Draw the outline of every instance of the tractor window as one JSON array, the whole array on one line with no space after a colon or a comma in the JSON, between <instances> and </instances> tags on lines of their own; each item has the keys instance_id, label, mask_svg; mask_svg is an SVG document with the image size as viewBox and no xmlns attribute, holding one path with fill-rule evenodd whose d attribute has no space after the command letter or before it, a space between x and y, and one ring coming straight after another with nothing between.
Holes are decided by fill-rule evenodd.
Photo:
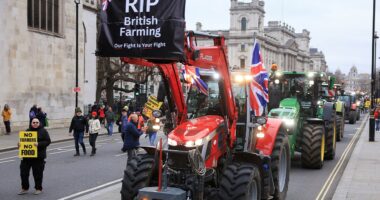
<instances>
[{"instance_id":1,"label":"tractor window","mask_svg":"<svg viewBox=\"0 0 380 200\"><path fill-rule=\"evenodd\" d=\"M234 83L232 87L233 91L233 94L235 99L235 103L237 108L238 114L238 121L241 122L245 122L246 120L246 101L247 103L245 87L241 85Z\"/></svg>"},{"instance_id":2,"label":"tractor window","mask_svg":"<svg viewBox=\"0 0 380 200\"><path fill-rule=\"evenodd\" d=\"M201 93L197 86L193 84L190 87L187 94L188 116L190 119L208 115L222 115L221 111L222 107L221 108L222 103L221 96L219 88L219 84L218 81L209 76L202 76L201 74L201 79L207 84L208 88L208 95Z\"/></svg>"},{"instance_id":3,"label":"tractor window","mask_svg":"<svg viewBox=\"0 0 380 200\"><path fill-rule=\"evenodd\" d=\"M339 96L338 100L339 98L339 100L345 102L348 106L350 103L350 96Z\"/></svg>"}]
</instances>

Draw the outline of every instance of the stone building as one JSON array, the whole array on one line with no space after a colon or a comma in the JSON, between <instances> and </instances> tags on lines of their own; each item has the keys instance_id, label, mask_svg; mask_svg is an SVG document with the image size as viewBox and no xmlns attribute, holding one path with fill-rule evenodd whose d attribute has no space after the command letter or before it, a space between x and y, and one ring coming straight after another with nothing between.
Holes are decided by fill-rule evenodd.
<instances>
[{"instance_id":1,"label":"stone building","mask_svg":"<svg viewBox=\"0 0 380 200\"><path fill-rule=\"evenodd\" d=\"M371 79L370 74L364 73L359 73L356 66L352 66L354 67L351 67L350 71L346 77L345 84L345 89L346 91L355 92L370 92L371 87L370 82L371 84Z\"/></svg>"},{"instance_id":2,"label":"stone building","mask_svg":"<svg viewBox=\"0 0 380 200\"><path fill-rule=\"evenodd\" d=\"M264 5L264 1L258 0L253 0L250 2L241 2L237 0L231 0L230 17L230 30L202 30L202 24L197 22L197 30L218 34L222 34L226 37L228 48L229 64L232 69L239 69L248 70L251 63L253 43L255 39L260 42L264 65L268 67L275 63L279 66L281 70L304 71L308 70L321 71L326 71L327 67L323 53L319 52L316 56L310 53L310 32L304 28L301 33L296 33L294 28L283 22L277 21L269 21L267 26L264 26L264 20L265 14ZM203 45L206 41L199 41Z\"/></svg>"},{"instance_id":3,"label":"stone building","mask_svg":"<svg viewBox=\"0 0 380 200\"><path fill-rule=\"evenodd\" d=\"M34 104L40 105L48 115L50 125L54 127L66 125L74 113L75 101L75 94L72 90L75 86L75 60L76 7L74 1L52 0L31 0L25 1L3 0L0 9L1 22L3 26L0 32L0 55L1 61L0 74L2 82L2 88L0 92L0 105L9 104L13 111L12 126L15 130L25 128L29 122L28 115L30 107ZM91 13L95 13L95 1L83 1L79 6L79 85L81 89L79 96L79 105L83 106L87 95L96 98L92 88L84 86L86 80L92 84L96 66L95 57L90 54L94 52L95 35L96 19ZM86 101L93 101L89 97ZM90 64L91 68L85 68Z\"/></svg>"}]
</instances>

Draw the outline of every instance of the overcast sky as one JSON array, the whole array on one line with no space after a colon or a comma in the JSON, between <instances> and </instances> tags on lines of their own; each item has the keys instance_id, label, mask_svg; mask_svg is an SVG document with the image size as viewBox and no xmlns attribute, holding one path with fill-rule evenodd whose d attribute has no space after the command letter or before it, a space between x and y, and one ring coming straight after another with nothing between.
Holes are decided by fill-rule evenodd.
<instances>
[{"instance_id":1,"label":"overcast sky","mask_svg":"<svg viewBox=\"0 0 380 200\"><path fill-rule=\"evenodd\" d=\"M265 26L270 21L276 20L285 22L296 29L296 32L301 32L303 28L311 31L311 47L315 47L323 51L330 71L334 72L338 67L344 73L348 73L350 67L356 65L360 73L364 72L371 73L371 44L372 22L372 0L269 0L265 0ZM195 29L195 23L199 21L203 25L202 29L228 29L230 24L229 17L230 0L187 0L186 11L186 19L188 29ZM377 2L377 7L376 28L380 23L380 2ZM380 66L380 60L377 58L377 66ZM379 53L377 57L380 56L380 48L377 48ZM250 2L250 0L241 0L239 1Z\"/></svg>"}]
</instances>

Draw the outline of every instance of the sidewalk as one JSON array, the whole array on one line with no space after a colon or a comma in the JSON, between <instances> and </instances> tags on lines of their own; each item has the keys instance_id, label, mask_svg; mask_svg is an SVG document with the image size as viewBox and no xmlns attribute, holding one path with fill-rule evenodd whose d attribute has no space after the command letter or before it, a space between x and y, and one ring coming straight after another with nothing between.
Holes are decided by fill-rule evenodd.
<instances>
[{"instance_id":1,"label":"sidewalk","mask_svg":"<svg viewBox=\"0 0 380 200\"><path fill-rule=\"evenodd\" d=\"M11 134L9 135L1 135L0 138L0 152L5 151L16 149L17 149L17 143L19 139L19 133L17 132L11 132ZM56 128L52 129L46 128L49 133L52 143L64 141L73 140L73 135L69 136L69 129L68 127L66 128ZM107 133L107 131L103 126L100 135L108 134ZM117 130L117 126L114 126L114 131Z\"/></svg>"},{"instance_id":2,"label":"sidewalk","mask_svg":"<svg viewBox=\"0 0 380 200\"><path fill-rule=\"evenodd\" d=\"M375 200L379 199L380 195L380 137L380 133L376 131L375 138L375 142L368 142L369 126L369 122L367 122L358 142L354 150L342 176L340 180L332 200L344 200L348 199L353 200Z\"/></svg>"}]
</instances>

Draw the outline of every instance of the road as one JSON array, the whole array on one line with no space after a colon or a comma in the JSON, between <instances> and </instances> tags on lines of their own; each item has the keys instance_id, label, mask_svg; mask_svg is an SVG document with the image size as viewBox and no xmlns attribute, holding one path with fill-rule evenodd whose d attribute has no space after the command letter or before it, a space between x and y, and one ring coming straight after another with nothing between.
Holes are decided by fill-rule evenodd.
<instances>
[{"instance_id":1,"label":"road","mask_svg":"<svg viewBox=\"0 0 380 200\"><path fill-rule=\"evenodd\" d=\"M120 181L126 162L126 155L120 151L121 145L121 137L117 134L111 137L103 136L98 138L98 151L96 156L90 157L89 155L77 157L73 157L74 151L74 146L72 141L53 144L48 148L48 155L46 167L44 175L44 194L37 196L30 194L22 196L16 195L20 188L19 165L20 161L17 157L17 151L12 151L0 153L0 192L2 199L57 199L86 191L83 195L73 195L77 198L82 196L82 199L119 199ZM290 173L290 181L287 199L294 200L315 200L319 194L320 199L331 199L341 175L344 169L345 163L340 160L346 149L349 145L354 135L358 130L363 121L359 121L354 125L346 124L344 137L342 141L337 143L337 148L335 160L330 161L326 161L322 169L318 170L302 169L298 155L292 162L292 167ZM342 164L342 168L335 173L332 173L340 164ZM142 144L146 144L148 139L142 138ZM35 186L31 176L31 187ZM87 147L89 151L88 141L86 140ZM31 188L31 192L35 189Z\"/></svg>"},{"instance_id":2,"label":"road","mask_svg":"<svg viewBox=\"0 0 380 200\"><path fill-rule=\"evenodd\" d=\"M325 161L323 168L319 170L315 170L307 169L302 168L299 154L292 162L292 167L290 173L290 178L289 187L287 195L287 199L294 200L304 200L327 199L332 199L333 193L336 188L345 166L346 166L346 163L343 164L339 171L337 171L336 176L330 176L342 157L343 152L344 152L362 123L365 115L363 113L361 116L361 120L353 125L349 124L346 120L344 137L341 142L337 142L336 153L335 159L330 161ZM331 181L330 187L323 188L325 184L330 177ZM327 194L323 196L323 193L327 190ZM322 188L325 189L322 192ZM349 155L347 158L349 159ZM321 198L322 196L325 198Z\"/></svg>"},{"instance_id":3,"label":"road","mask_svg":"<svg viewBox=\"0 0 380 200\"><path fill-rule=\"evenodd\" d=\"M21 196L17 194L20 189L21 181L20 183L19 168L20 160L17 156L17 150L0 153L0 189L1 199L16 199L44 199L48 200L57 199L115 180L121 178L126 164L126 153L121 152L122 143L119 133L112 136L104 136L98 137L97 144L97 152L96 156L90 157L88 153L85 157L82 153L80 157L73 157L75 150L73 141L51 144L48 148L46 163L43 182L43 194L37 196L32 194L34 190L34 181L31 173L30 178L30 185L29 194ZM146 145L148 141L147 138L141 137L141 143ZM88 138L86 142L87 151L90 152L90 147L88 143Z\"/></svg>"}]
</instances>

